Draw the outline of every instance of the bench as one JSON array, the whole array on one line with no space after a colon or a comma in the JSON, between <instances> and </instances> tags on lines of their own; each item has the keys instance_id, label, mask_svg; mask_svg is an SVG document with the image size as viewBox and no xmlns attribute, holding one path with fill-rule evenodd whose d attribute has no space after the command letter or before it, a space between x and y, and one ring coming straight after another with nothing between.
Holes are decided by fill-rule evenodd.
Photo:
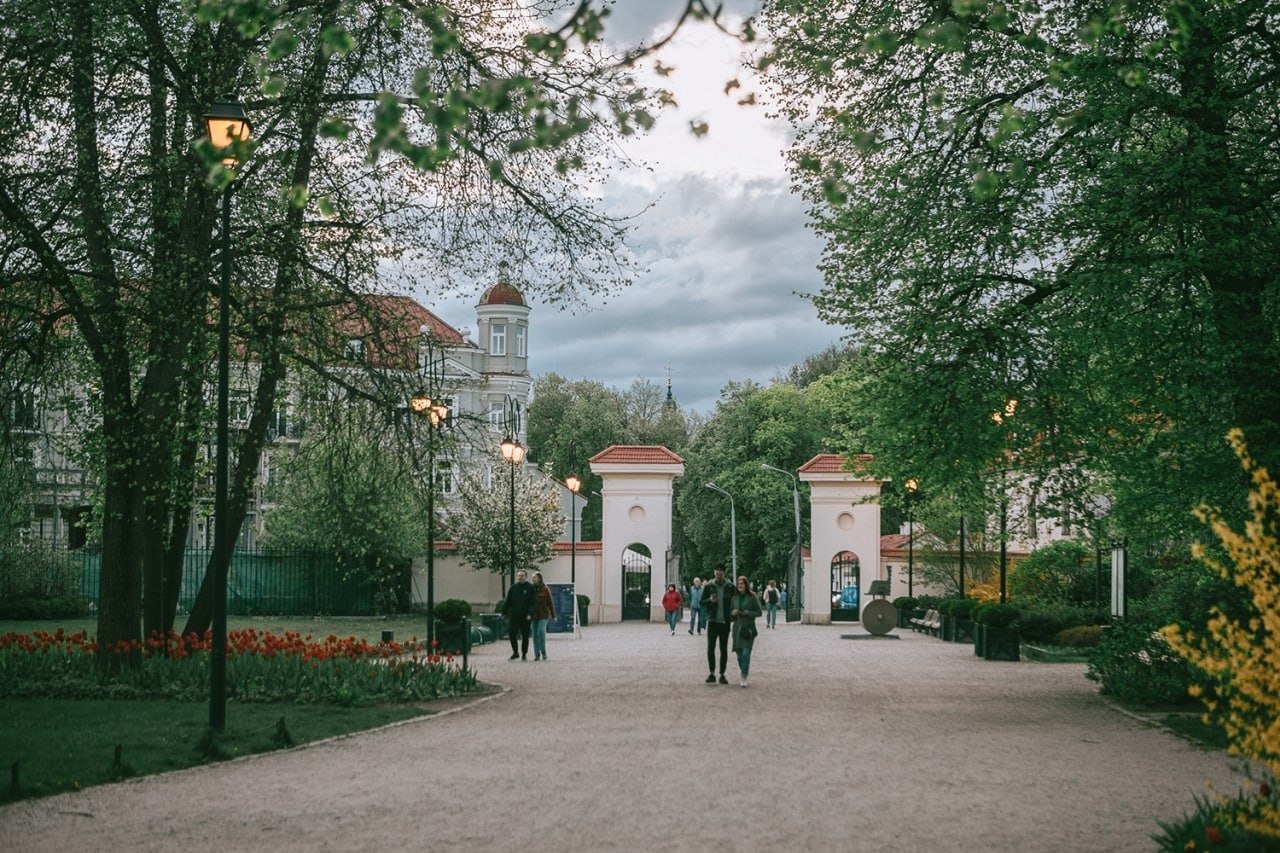
<instances>
[{"instance_id":1,"label":"bench","mask_svg":"<svg viewBox=\"0 0 1280 853\"><path fill-rule=\"evenodd\" d=\"M923 617L909 619L913 632L923 631L937 637L939 632L941 623L940 615L937 610L928 610Z\"/></svg>"}]
</instances>

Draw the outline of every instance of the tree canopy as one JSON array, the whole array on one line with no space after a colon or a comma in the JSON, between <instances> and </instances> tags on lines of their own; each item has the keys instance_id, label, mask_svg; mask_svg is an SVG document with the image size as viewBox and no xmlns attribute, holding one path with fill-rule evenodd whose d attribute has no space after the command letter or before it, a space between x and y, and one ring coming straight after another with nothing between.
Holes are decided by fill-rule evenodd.
<instances>
[{"instance_id":1,"label":"tree canopy","mask_svg":"<svg viewBox=\"0 0 1280 853\"><path fill-rule=\"evenodd\" d=\"M1059 494L1089 504L1089 487L1112 494L1111 528L1152 538L1185 535L1194 503L1239 506L1246 483L1234 468L1224 437L1230 426L1242 427L1261 460L1274 464L1280 451L1280 292L1275 275L1280 177L1280 78L1275 73L1275 4L1264 0L1130 0L1109 4L777 0L767 4L763 29L776 39L764 57L781 112L798 130L790 165L826 245L818 307L823 317L847 327L878 356L869 384L868 440L901 478L916 477L936 488L968 489L1011 454L1024 470L1057 471ZM992 420L1017 400L1015 417Z\"/></svg>"}]
</instances>

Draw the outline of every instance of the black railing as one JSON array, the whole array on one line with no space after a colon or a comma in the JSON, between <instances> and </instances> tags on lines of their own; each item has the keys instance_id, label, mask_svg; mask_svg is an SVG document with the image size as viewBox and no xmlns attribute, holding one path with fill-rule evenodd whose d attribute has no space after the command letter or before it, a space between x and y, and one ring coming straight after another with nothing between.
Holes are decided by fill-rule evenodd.
<instances>
[{"instance_id":1,"label":"black railing","mask_svg":"<svg viewBox=\"0 0 1280 853\"><path fill-rule=\"evenodd\" d=\"M374 613L373 597L367 587L357 579L346 579L332 554L310 552L235 551L232 555L228 576L228 613L243 615L259 614L268 615L368 615ZM193 549L185 552L182 579L178 600L180 609L189 609L196 599L211 553L209 549ZM81 566L79 595L96 603L99 595L101 553L86 549L80 552Z\"/></svg>"}]
</instances>

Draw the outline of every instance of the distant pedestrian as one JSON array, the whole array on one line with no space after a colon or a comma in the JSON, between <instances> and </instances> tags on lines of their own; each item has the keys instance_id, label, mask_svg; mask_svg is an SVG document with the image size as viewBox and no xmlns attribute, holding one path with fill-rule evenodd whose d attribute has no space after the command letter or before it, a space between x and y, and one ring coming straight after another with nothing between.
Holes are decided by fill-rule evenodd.
<instances>
[{"instance_id":1,"label":"distant pedestrian","mask_svg":"<svg viewBox=\"0 0 1280 853\"><path fill-rule=\"evenodd\" d=\"M749 580L744 576L739 576L736 585L736 591L732 594L730 615L733 619L732 629L733 649L736 653L740 672L740 687L747 688L753 644L758 632L755 621L762 613L760 601L752 590Z\"/></svg>"},{"instance_id":2,"label":"distant pedestrian","mask_svg":"<svg viewBox=\"0 0 1280 853\"><path fill-rule=\"evenodd\" d=\"M717 682L716 646L719 646L720 657L718 671L720 684L728 684L725 674L727 666L729 633L732 618L730 600L735 588L725 577L725 566L719 563L714 570L714 578L704 584L702 601L707 621L707 659L709 670L705 683L712 684Z\"/></svg>"},{"instance_id":3,"label":"distant pedestrian","mask_svg":"<svg viewBox=\"0 0 1280 853\"><path fill-rule=\"evenodd\" d=\"M683 597L674 584L668 584L662 600L662 605L665 612L666 621L670 630L670 635L674 636L676 626L679 616L679 612L683 604Z\"/></svg>"},{"instance_id":4,"label":"distant pedestrian","mask_svg":"<svg viewBox=\"0 0 1280 853\"><path fill-rule=\"evenodd\" d=\"M547 627L550 620L556 618L553 599L549 589L544 582L542 572L534 572L532 576L532 582L534 589L533 611L531 623L533 644L535 655L535 661L547 659L546 647L547 635Z\"/></svg>"},{"instance_id":5,"label":"distant pedestrian","mask_svg":"<svg viewBox=\"0 0 1280 853\"><path fill-rule=\"evenodd\" d=\"M766 627L770 629L776 629L776 622L777 612L781 603L781 593L777 585L776 580L770 579L762 595L766 618Z\"/></svg>"},{"instance_id":6,"label":"distant pedestrian","mask_svg":"<svg viewBox=\"0 0 1280 853\"><path fill-rule=\"evenodd\" d=\"M689 598L690 620L690 627L688 631L691 635L695 633L701 635L705 622L705 614L702 608L703 583L700 577L694 577L692 583Z\"/></svg>"},{"instance_id":7,"label":"distant pedestrian","mask_svg":"<svg viewBox=\"0 0 1280 853\"><path fill-rule=\"evenodd\" d=\"M512 650L510 660L526 659L530 641L535 591L533 585L527 580L527 571L519 570L516 576L516 581L510 588L504 601L501 612L509 626L509 639Z\"/></svg>"}]
</instances>

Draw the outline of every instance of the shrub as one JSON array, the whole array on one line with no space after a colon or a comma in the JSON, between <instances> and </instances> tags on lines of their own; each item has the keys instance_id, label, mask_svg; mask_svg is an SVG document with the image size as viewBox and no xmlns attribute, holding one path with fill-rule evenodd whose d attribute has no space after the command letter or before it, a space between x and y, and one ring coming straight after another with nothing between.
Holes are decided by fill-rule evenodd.
<instances>
[{"instance_id":1,"label":"shrub","mask_svg":"<svg viewBox=\"0 0 1280 853\"><path fill-rule=\"evenodd\" d=\"M1052 645L1075 648L1093 648L1097 646L1106 630L1105 626L1095 625L1079 625L1064 629L1050 639Z\"/></svg>"},{"instance_id":2,"label":"shrub","mask_svg":"<svg viewBox=\"0 0 1280 853\"><path fill-rule=\"evenodd\" d=\"M967 598L954 600L952 606L951 615L960 620L971 620L974 609L978 606L978 602L973 599Z\"/></svg>"},{"instance_id":3,"label":"shrub","mask_svg":"<svg viewBox=\"0 0 1280 853\"><path fill-rule=\"evenodd\" d=\"M1058 602L1082 602L1092 599L1095 583L1095 569L1092 550L1082 543L1071 540L1061 540L1038 549L1015 564L1009 573L1007 581L1009 594L1020 601L1041 603Z\"/></svg>"},{"instance_id":4,"label":"shrub","mask_svg":"<svg viewBox=\"0 0 1280 853\"><path fill-rule=\"evenodd\" d=\"M77 554L41 541L33 541L0 547L0 598L40 598L74 596L78 592L80 577L80 560Z\"/></svg>"},{"instance_id":5,"label":"shrub","mask_svg":"<svg viewBox=\"0 0 1280 853\"><path fill-rule=\"evenodd\" d=\"M72 619L88 615L87 601L73 595L61 595L49 597L40 597L28 596L11 599L0 599L0 619L27 620Z\"/></svg>"},{"instance_id":6,"label":"shrub","mask_svg":"<svg viewBox=\"0 0 1280 853\"><path fill-rule=\"evenodd\" d=\"M989 627L1003 628L1012 626L1019 621L1020 611L1016 606L1006 603L985 604L974 610L976 614L974 618Z\"/></svg>"},{"instance_id":7,"label":"shrub","mask_svg":"<svg viewBox=\"0 0 1280 853\"><path fill-rule=\"evenodd\" d=\"M901 596L891 601L894 607L901 611L910 611L915 609L919 603L917 598L910 596Z\"/></svg>"},{"instance_id":8,"label":"shrub","mask_svg":"<svg viewBox=\"0 0 1280 853\"><path fill-rule=\"evenodd\" d=\"M952 615L954 606L960 599L947 598L940 601L935 609L937 610L940 615Z\"/></svg>"},{"instance_id":9,"label":"shrub","mask_svg":"<svg viewBox=\"0 0 1280 853\"><path fill-rule=\"evenodd\" d=\"M1098 614L1088 606L1059 603L1039 603L1023 609L1019 624L1023 637L1032 641L1048 642L1055 635L1068 628L1076 626L1093 624L1098 621Z\"/></svg>"},{"instance_id":10,"label":"shrub","mask_svg":"<svg viewBox=\"0 0 1280 853\"><path fill-rule=\"evenodd\" d=\"M1249 853L1280 849L1280 840L1275 833L1268 830L1267 821L1280 806L1269 784L1263 782L1257 794L1243 791L1233 798L1217 798L1197 797L1195 811L1176 822L1168 823L1160 822L1161 833L1153 837L1161 851L1177 852L1199 850L1211 850L1217 853Z\"/></svg>"},{"instance_id":11,"label":"shrub","mask_svg":"<svg viewBox=\"0 0 1280 853\"><path fill-rule=\"evenodd\" d=\"M1089 659L1087 677L1100 683L1102 692L1127 703L1142 706L1158 706L1185 703L1188 699L1189 688L1197 681L1196 670L1174 652L1152 623L1124 622L1115 625L1105 632Z\"/></svg>"},{"instance_id":12,"label":"shrub","mask_svg":"<svg viewBox=\"0 0 1280 853\"><path fill-rule=\"evenodd\" d=\"M438 621L446 623L459 623L472 615L472 607L467 601L460 599L446 599L435 604L434 615Z\"/></svg>"},{"instance_id":13,"label":"shrub","mask_svg":"<svg viewBox=\"0 0 1280 853\"><path fill-rule=\"evenodd\" d=\"M918 597L917 602L917 608L926 610L937 609L939 605L944 599L939 596L923 595Z\"/></svg>"}]
</instances>

